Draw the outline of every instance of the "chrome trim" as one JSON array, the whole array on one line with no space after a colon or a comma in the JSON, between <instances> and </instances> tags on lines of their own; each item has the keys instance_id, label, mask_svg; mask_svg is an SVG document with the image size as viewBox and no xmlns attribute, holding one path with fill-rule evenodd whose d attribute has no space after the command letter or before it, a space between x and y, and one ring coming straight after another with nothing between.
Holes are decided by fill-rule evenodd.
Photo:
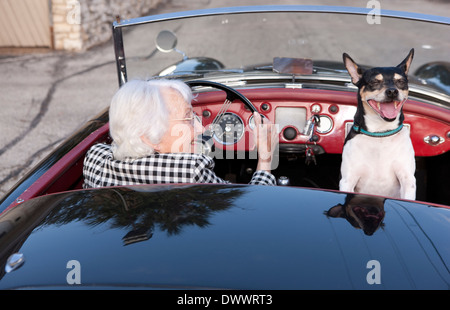
<instances>
[{"instance_id":1,"label":"chrome trim","mask_svg":"<svg viewBox=\"0 0 450 310\"><path fill-rule=\"evenodd\" d=\"M298 75L294 76L296 83L285 83L280 81L287 80L292 80L293 76L289 75L271 74L273 73L263 74L259 73L255 74L249 73L245 73L245 75L239 74L232 74L216 77L207 75L201 79L208 79L208 80L227 85L232 84L237 88L247 86L244 88L252 88L252 81L256 82L260 80L268 81L269 80L276 84L279 80L281 84L276 87L295 88L304 88L309 82L313 83L313 81L342 83L342 86L336 85L338 87L344 87L350 90L357 90L356 86L352 84L350 77L337 75L328 75L324 74L318 75ZM427 101L427 99L414 96L417 94L445 102L450 102L450 96L446 94L430 88L410 84L409 87L409 98L422 101ZM442 108L449 109L449 106L433 101L433 104ZM245 82L243 86L238 84L244 80ZM267 84L262 86L267 87Z\"/></svg>"},{"instance_id":2,"label":"chrome trim","mask_svg":"<svg viewBox=\"0 0 450 310\"><path fill-rule=\"evenodd\" d=\"M167 13L136 18L117 21L113 22L113 28L118 28L141 24L157 22L195 17L200 17L218 15L256 13L293 12L316 13L335 13L344 14L367 15L371 13L372 8L366 8L339 6L301 5L261 5L257 6L250 6L230 7L203 9L188 11ZM380 9L380 17L388 17L413 20L450 25L450 18L442 16L391 10L386 10Z\"/></svg>"},{"instance_id":3,"label":"chrome trim","mask_svg":"<svg viewBox=\"0 0 450 310\"><path fill-rule=\"evenodd\" d=\"M5 272L8 273L12 272L12 271L16 270L21 267L24 263L25 262L25 258L23 254L21 253L14 253L8 257L5 267Z\"/></svg>"},{"instance_id":4,"label":"chrome trim","mask_svg":"<svg viewBox=\"0 0 450 310\"><path fill-rule=\"evenodd\" d=\"M126 65L125 55L123 41L122 29L120 28L116 28L118 29L113 29L114 49L115 54L117 71L119 84L119 87L123 85L127 80L127 76Z\"/></svg>"},{"instance_id":5,"label":"chrome trim","mask_svg":"<svg viewBox=\"0 0 450 310\"><path fill-rule=\"evenodd\" d=\"M437 135L430 135L423 138L424 142L432 146L436 146L445 142L445 140L444 138Z\"/></svg>"}]
</instances>

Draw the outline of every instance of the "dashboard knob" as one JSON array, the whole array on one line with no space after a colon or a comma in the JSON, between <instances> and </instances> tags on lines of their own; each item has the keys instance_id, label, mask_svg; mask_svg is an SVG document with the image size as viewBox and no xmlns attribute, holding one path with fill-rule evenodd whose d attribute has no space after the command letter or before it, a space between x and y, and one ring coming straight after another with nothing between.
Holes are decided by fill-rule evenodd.
<instances>
[{"instance_id":1,"label":"dashboard knob","mask_svg":"<svg viewBox=\"0 0 450 310\"><path fill-rule=\"evenodd\" d=\"M338 108L336 105L331 105L329 108L330 113L334 113L333 114L337 113L339 109Z\"/></svg>"},{"instance_id":2,"label":"dashboard knob","mask_svg":"<svg viewBox=\"0 0 450 310\"><path fill-rule=\"evenodd\" d=\"M445 139L437 135L429 135L424 138L424 142L425 142L433 146L439 145L445 141Z\"/></svg>"},{"instance_id":3,"label":"dashboard knob","mask_svg":"<svg viewBox=\"0 0 450 310\"><path fill-rule=\"evenodd\" d=\"M291 127L288 127L284 129L283 133L283 137L287 140L292 140L296 138L297 136L297 132L295 128Z\"/></svg>"}]
</instances>

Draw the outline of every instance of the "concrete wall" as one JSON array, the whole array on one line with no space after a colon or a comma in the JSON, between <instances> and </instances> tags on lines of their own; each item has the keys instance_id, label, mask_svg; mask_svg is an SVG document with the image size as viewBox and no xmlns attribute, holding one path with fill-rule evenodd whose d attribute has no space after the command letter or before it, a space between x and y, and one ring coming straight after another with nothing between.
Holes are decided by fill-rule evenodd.
<instances>
[{"instance_id":1,"label":"concrete wall","mask_svg":"<svg viewBox=\"0 0 450 310\"><path fill-rule=\"evenodd\" d=\"M94 46L108 41L112 34L111 26L117 15L121 16L121 19L132 18L146 15L160 3L165 0L130 0L126 1L120 0L51 0L51 16L53 27L53 47L58 50L77 51L82 51L90 48Z\"/></svg>"}]
</instances>

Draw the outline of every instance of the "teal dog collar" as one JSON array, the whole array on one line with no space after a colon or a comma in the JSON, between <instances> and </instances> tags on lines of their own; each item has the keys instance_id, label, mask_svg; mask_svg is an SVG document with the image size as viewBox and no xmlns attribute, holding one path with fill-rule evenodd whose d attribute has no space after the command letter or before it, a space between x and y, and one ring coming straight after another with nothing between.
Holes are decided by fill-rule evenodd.
<instances>
[{"instance_id":1,"label":"teal dog collar","mask_svg":"<svg viewBox=\"0 0 450 310\"><path fill-rule=\"evenodd\" d=\"M395 129L387 131L381 132L370 132L361 128L360 126L354 124L352 128L358 133L362 133L369 136L374 137L385 137L393 135L399 132L403 127L403 122L400 126Z\"/></svg>"}]
</instances>

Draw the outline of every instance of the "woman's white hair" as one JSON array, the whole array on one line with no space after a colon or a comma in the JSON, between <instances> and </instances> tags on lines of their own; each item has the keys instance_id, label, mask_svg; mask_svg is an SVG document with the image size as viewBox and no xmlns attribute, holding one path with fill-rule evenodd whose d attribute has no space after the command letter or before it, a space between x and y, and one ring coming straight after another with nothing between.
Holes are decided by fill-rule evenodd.
<instances>
[{"instance_id":1,"label":"woman's white hair","mask_svg":"<svg viewBox=\"0 0 450 310\"><path fill-rule=\"evenodd\" d=\"M142 80L132 80L124 84L117 92L112 99L109 112L110 133L113 140L112 149L114 158L120 160L127 158L138 158L147 156L156 152L152 147L142 141L141 136L145 136L152 144L157 145L169 127L169 111L170 102L165 102L161 92L166 88L171 88L179 92L186 102L191 103L192 99L192 93L190 87L181 81L175 80L159 79L146 81Z\"/></svg>"}]
</instances>

